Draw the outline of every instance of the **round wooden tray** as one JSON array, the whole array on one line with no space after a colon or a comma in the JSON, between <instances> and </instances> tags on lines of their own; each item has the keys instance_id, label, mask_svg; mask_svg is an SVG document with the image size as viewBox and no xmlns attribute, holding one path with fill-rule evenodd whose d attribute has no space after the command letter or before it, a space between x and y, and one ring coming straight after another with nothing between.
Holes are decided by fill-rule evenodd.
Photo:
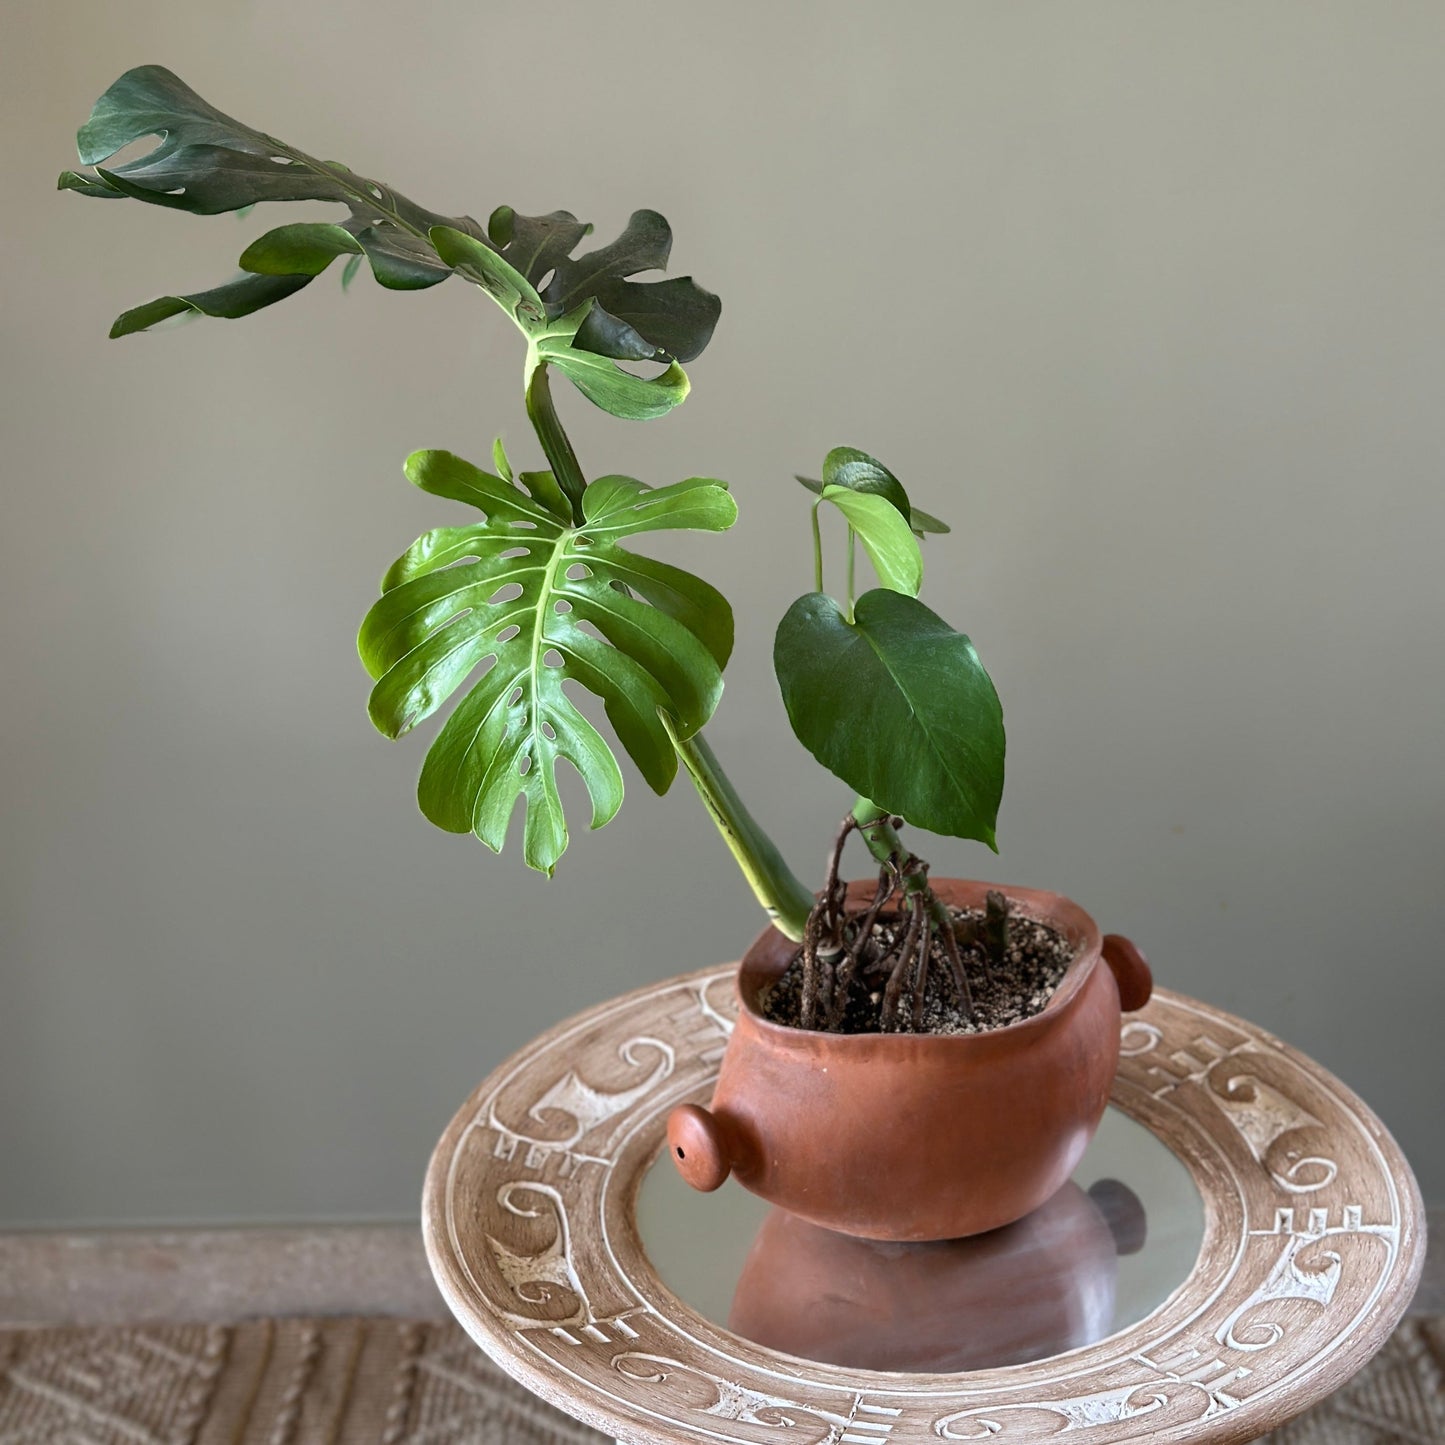
<instances>
[{"instance_id":1,"label":"round wooden tray","mask_svg":"<svg viewBox=\"0 0 1445 1445\"><path fill-rule=\"evenodd\" d=\"M707 1100L736 1010L732 965L674 978L581 1013L524 1047L479 1087L442 1135L426 1176L422 1221L430 1264L450 1308L487 1355L548 1402L630 1445L724 1442L872 1445L945 1440L1041 1440L1067 1433L1081 1441L1246 1442L1276 1427L1339 1387L1380 1348L1410 1302L1424 1258L1423 1206L1412 1173L1386 1129L1353 1093L1319 1066L1252 1024L1164 989L1125 1023L1113 1105L1157 1134L1189 1168L1205 1204L1204 1240L1191 1275L1148 1317L1095 1344L1032 1363L959 1375L880 1373L807 1362L751 1343L704 1319L671 1294L645 1256L633 1215L639 1184L663 1144L666 1115L676 1103Z\"/></svg>"}]
</instances>

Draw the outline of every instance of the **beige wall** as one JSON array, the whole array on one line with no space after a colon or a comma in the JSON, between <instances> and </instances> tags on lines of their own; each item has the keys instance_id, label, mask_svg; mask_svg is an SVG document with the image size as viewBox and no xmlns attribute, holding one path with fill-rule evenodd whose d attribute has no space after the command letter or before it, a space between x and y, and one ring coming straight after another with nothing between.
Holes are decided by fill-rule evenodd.
<instances>
[{"instance_id":1,"label":"beige wall","mask_svg":"<svg viewBox=\"0 0 1445 1445\"><path fill-rule=\"evenodd\" d=\"M1338 1070L1397 1130L1435 1200L1445 1200L1442 1065L1442 467L1445 463L1445 7L1432 3L562 4L12 3L0 53L6 160L1 364L7 482L0 550L3 748L0 752L0 1219L34 1221L406 1215L431 1142L472 1083L559 1014L655 977L738 953L758 919L692 797L652 798L639 783L607 832L579 838L552 885L422 823L411 795L424 744L388 745L370 730L353 634L385 562L448 509L406 487L398 466L411 447L442 444L480 457L498 428L526 452L517 342L489 304L456 283L413 297L325 281L273 313L109 343L113 314L167 289L214 284L270 217L200 219L52 193L88 104L126 66L160 60L240 117L389 180L441 211L570 207L612 233L635 205L657 206L675 223L677 262L724 296L724 319L685 408L657 424L617 423L564 396L584 463L661 482L701 471L732 480L743 518L731 537L678 540L674 551L736 597L741 638L713 742L799 865L815 871L845 796L790 740L769 671L771 628L808 579L805 508L789 477L841 441L874 450L956 533L929 546L929 601L976 638L1006 702L1011 764L996 860L976 845L936 844L938 867L1065 890L1150 952L1160 980L1256 1018Z\"/></svg>"}]
</instances>

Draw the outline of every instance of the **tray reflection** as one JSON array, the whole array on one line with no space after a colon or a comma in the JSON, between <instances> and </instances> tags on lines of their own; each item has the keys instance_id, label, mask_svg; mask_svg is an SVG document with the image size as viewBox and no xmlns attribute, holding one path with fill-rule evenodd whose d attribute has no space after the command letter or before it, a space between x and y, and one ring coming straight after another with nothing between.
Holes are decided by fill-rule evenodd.
<instances>
[{"instance_id":1,"label":"tray reflection","mask_svg":"<svg viewBox=\"0 0 1445 1445\"><path fill-rule=\"evenodd\" d=\"M972 1239L910 1245L859 1240L832 1233L771 1207L730 1183L715 1195L699 1196L682 1184L664 1155L648 1173L638 1201L641 1240L664 1283L688 1306L740 1336L788 1354L853 1368L950 1373L1023 1363L1092 1343L1153 1311L1188 1274L1202 1241L1203 1215L1197 1192L1180 1162L1148 1131L1111 1109L1073 1180L1038 1211L1013 1225Z\"/></svg>"}]
</instances>

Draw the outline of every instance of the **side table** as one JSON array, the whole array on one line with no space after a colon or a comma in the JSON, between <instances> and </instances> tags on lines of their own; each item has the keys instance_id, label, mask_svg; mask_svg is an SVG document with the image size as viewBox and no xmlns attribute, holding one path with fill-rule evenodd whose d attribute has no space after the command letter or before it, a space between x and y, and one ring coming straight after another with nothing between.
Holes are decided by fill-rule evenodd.
<instances>
[{"instance_id":1,"label":"side table","mask_svg":"<svg viewBox=\"0 0 1445 1445\"><path fill-rule=\"evenodd\" d=\"M1111 1321L1086 1288L1096 1322L1059 1353L967 1371L868 1368L801 1357L745 1338L694 1305L672 1271L663 1279L639 1222L638 1202L674 1104L707 1099L735 1012L732 966L680 976L586 1011L531 1042L481 1084L441 1137L425 1179L423 1229L429 1262L450 1308L473 1338L506 1371L555 1406L630 1445L726 1442L850 1445L1000 1438L1025 1442L1069 1434L1082 1444L1139 1440L1228 1444L1256 1439L1337 1389L1379 1349L1408 1306L1424 1260L1424 1211L1411 1171L1383 1125L1344 1084L1261 1028L1165 989L1123 1024L1122 1060L1111 1109L1146 1130L1184 1167L1198 1192L1198 1252L1138 1318Z\"/></svg>"}]
</instances>

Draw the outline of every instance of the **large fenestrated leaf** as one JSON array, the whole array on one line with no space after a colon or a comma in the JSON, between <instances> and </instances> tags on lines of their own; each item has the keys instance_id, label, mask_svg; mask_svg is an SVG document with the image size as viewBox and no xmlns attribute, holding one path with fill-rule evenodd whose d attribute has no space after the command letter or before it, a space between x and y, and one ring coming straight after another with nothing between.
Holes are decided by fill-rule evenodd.
<instances>
[{"instance_id":1,"label":"large fenestrated leaf","mask_svg":"<svg viewBox=\"0 0 1445 1445\"><path fill-rule=\"evenodd\" d=\"M652 788L664 793L677 773L676 752L658 713L665 712L681 737L695 734L715 709L732 643L731 610L721 594L694 575L622 548L621 538L672 527L719 531L733 524L737 508L722 482L695 478L656 490L625 476L600 477L586 489L581 526L545 505L546 487L531 495L445 451L423 451L407 460L407 477L425 491L476 507L483 521L426 532L392 567L361 628L358 651L376 683L369 702L373 722L387 736L400 737L471 683L431 746L419 781L418 800L428 819L453 832L471 832L499 852L518 796L526 798L523 850L527 864L550 874L567 845L567 829L555 778L559 758L574 765L591 795L593 828L609 822L622 802L622 775L611 749L563 689L569 679L597 695L620 742Z\"/></svg>"},{"instance_id":2,"label":"large fenestrated leaf","mask_svg":"<svg viewBox=\"0 0 1445 1445\"><path fill-rule=\"evenodd\" d=\"M775 639L775 668L793 730L805 747L852 789L918 827L995 845L995 824L1003 787L1005 738L999 698L971 642L915 598L882 587L860 596L850 623L831 597L818 592L803 595L785 614Z\"/></svg>"},{"instance_id":3,"label":"large fenestrated leaf","mask_svg":"<svg viewBox=\"0 0 1445 1445\"><path fill-rule=\"evenodd\" d=\"M622 417L646 417L669 410L687 395L687 379L677 361L692 359L707 346L721 303L687 277L641 283L631 277L666 265L671 243L670 227L655 211L637 211L618 240L577 257L570 254L592 228L565 212L526 218L503 206L490 217L491 235L469 216L447 217L416 204L388 185L357 174L338 162L324 161L218 111L166 68L149 64L124 73L102 96L77 137L80 159L91 172L64 171L59 187L102 199L131 198L200 215L242 210L264 201L318 201L344 204L349 214L339 222L297 222L277 227L252 244L241 257L242 276L207 291L169 294L123 313L110 334L124 336L186 311L231 318L247 315L299 291L340 256L365 257L378 283L397 291L433 286L460 269L497 299L529 338L529 367L545 362L565 372L592 402ZM664 362L664 375L647 381L616 367L615 360ZM143 155L108 168L104 163L131 144L155 136L158 144ZM500 289L486 273L504 270L522 283ZM488 269L476 265L479 251L495 259Z\"/></svg>"}]
</instances>

